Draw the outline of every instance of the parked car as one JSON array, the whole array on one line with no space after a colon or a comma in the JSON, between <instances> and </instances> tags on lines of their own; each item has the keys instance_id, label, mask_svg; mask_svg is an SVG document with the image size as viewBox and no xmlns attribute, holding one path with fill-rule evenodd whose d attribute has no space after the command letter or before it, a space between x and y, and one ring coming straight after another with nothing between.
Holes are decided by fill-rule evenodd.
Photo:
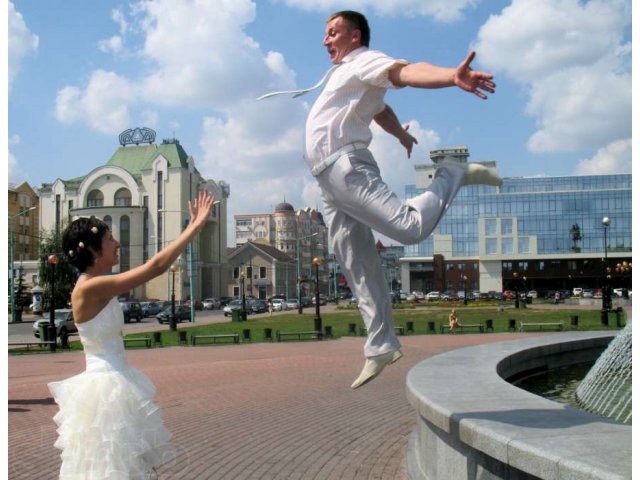
<instances>
[{"instance_id":1,"label":"parked car","mask_svg":"<svg viewBox=\"0 0 640 480\"><path fill-rule=\"evenodd\" d=\"M408 293L406 297L406 301L409 302L416 302L417 300L416 295L412 293Z\"/></svg>"},{"instance_id":2,"label":"parked car","mask_svg":"<svg viewBox=\"0 0 640 480\"><path fill-rule=\"evenodd\" d=\"M515 299L516 295L514 294L516 293L511 290L504 290L503 295L503 299L508 300L510 300Z\"/></svg>"},{"instance_id":3,"label":"parked car","mask_svg":"<svg viewBox=\"0 0 640 480\"><path fill-rule=\"evenodd\" d=\"M301 299L301 303L303 307L310 307L312 304L312 297L310 296L302 296Z\"/></svg>"},{"instance_id":4,"label":"parked car","mask_svg":"<svg viewBox=\"0 0 640 480\"><path fill-rule=\"evenodd\" d=\"M257 300L253 301L250 308L253 313L264 313L268 311L268 305L266 301L261 299L255 299Z\"/></svg>"},{"instance_id":5,"label":"parked car","mask_svg":"<svg viewBox=\"0 0 640 480\"><path fill-rule=\"evenodd\" d=\"M221 307L222 307L226 306L229 302L237 298L233 297L225 296L221 296L219 299Z\"/></svg>"},{"instance_id":6,"label":"parked car","mask_svg":"<svg viewBox=\"0 0 640 480\"><path fill-rule=\"evenodd\" d=\"M145 318L150 317L155 317L159 313L166 308L162 306L159 302L148 301L146 302L142 302L140 303L143 315Z\"/></svg>"},{"instance_id":7,"label":"parked car","mask_svg":"<svg viewBox=\"0 0 640 480\"><path fill-rule=\"evenodd\" d=\"M572 295L574 296L578 296L578 297L582 295L582 293L583 289L579 287L575 287L574 289L573 287Z\"/></svg>"},{"instance_id":8,"label":"parked car","mask_svg":"<svg viewBox=\"0 0 640 480\"><path fill-rule=\"evenodd\" d=\"M215 298L207 298L202 301L204 309L207 310L212 310L221 308L221 304L219 300Z\"/></svg>"},{"instance_id":9,"label":"parked car","mask_svg":"<svg viewBox=\"0 0 640 480\"><path fill-rule=\"evenodd\" d=\"M225 317L233 315L233 310L242 311L243 303L241 299L234 299L227 304L223 309ZM248 304L245 297L245 307L249 312L250 308L249 302Z\"/></svg>"},{"instance_id":10,"label":"parked car","mask_svg":"<svg viewBox=\"0 0 640 480\"><path fill-rule=\"evenodd\" d=\"M184 305L175 305L175 312L176 322L190 321L191 317L191 308ZM156 316L157 319L160 324L169 323L170 321L172 311L172 307L170 306L164 310Z\"/></svg>"},{"instance_id":11,"label":"parked car","mask_svg":"<svg viewBox=\"0 0 640 480\"><path fill-rule=\"evenodd\" d=\"M56 335L59 337L67 333L77 332L77 328L74 322L72 310L68 309L56 309L54 313L54 321L56 328ZM48 318L43 318L34 322L33 327L33 333L36 338L40 338L40 325L49 325L50 321Z\"/></svg>"},{"instance_id":12,"label":"parked car","mask_svg":"<svg viewBox=\"0 0 640 480\"><path fill-rule=\"evenodd\" d=\"M534 298L538 298L538 292L535 290L529 290L527 293L527 297Z\"/></svg>"},{"instance_id":13,"label":"parked car","mask_svg":"<svg viewBox=\"0 0 640 480\"><path fill-rule=\"evenodd\" d=\"M590 289L583 289L582 292L582 297L585 298L593 298L594 295L592 290Z\"/></svg>"},{"instance_id":14,"label":"parked car","mask_svg":"<svg viewBox=\"0 0 640 480\"><path fill-rule=\"evenodd\" d=\"M319 294L319 305L326 305L327 303L327 299L325 295L321 294ZM312 296L312 305L315 305L316 303L316 295Z\"/></svg>"},{"instance_id":15,"label":"parked car","mask_svg":"<svg viewBox=\"0 0 640 480\"><path fill-rule=\"evenodd\" d=\"M121 301L120 304L124 317L124 322L128 324L131 320L135 320L136 322L140 322L143 317L144 319L144 314L140 303L135 301Z\"/></svg>"},{"instance_id":16,"label":"parked car","mask_svg":"<svg viewBox=\"0 0 640 480\"><path fill-rule=\"evenodd\" d=\"M203 302L196 299L194 302L194 308L196 311L200 311L204 310L204 307ZM186 300L183 304L189 308L191 308L191 300Z\"/></svg>"},{"instance_id":17,"label":"parked car","mask_svg":"<svg viewBox=\"0 0 640 480\"><path fill-rule=\"evenodd\" d=\"M291 298L286 300L286 305L288 310L294 310L298 309L299 305L298 300L294 298Z\"/></svg>"},{"instance_id":18,"label":"parked car","mask_svg":"<svg viewBox=\"0 0 640 480\"><path fill-rule=\"evenodd\" d=\"M352 296L349 300L349 304L352 305L358 305L358 300L357 298Z\"/></svg>"},{"instance_id":19,"label":"parked car","mask_svg":"<svg viewBox=\"0 0 640 480\"><path fill-rule=\"evenodd\" d=\"M421 291L414 291L412 292L416 299L417 300L425 300L425 294Z\"/></svg>"},{"instance_id":20,"label":"parked car","mask_svg":"<svg viewBox=\"0 0 640 480\"><path fill-rule=\"evenodd\" d=\"M440 300L440 292L436 291L430 291L426 296L427 301L436 301Z\"/></svg>"},{"instance_id":21,"label":"parked car","mask_svg":"<svg viewBox=\"0 0 640 480\"><path fill-rule=\"evenodd\" d=\"M287 310L286 303L282 298L273 298L271 299L272 309L274 311L280 311Z\"/></svg>"}]
</instances>

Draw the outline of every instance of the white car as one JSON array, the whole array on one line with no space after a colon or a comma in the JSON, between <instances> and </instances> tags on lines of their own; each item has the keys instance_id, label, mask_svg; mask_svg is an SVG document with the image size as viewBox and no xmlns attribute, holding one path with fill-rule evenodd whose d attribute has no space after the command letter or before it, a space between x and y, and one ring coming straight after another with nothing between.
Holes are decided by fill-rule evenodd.
<instances>
[{"instance_id":1,"label":"white car","mask_svg":"<svg viewBox=\"0 0 640 480\"><path fill-rule=\"evenodd\" d=\"M286 303L285 303L288 310L294 310L298 309L299 305L298 300L294 298L292 299L287 299Z\"/></svg>"},{"instance_id":2,"label":"white car","mask_svg":"<svg viewBox=\"0 0 640 480\"><path fill-rule=\"evenodd\" d=\"M72 310L68 309L56 309L54 313L54 321L56 328L56 336L59 337L68 333L77 332L77 328L74 322L73 317ZM40 338L40 325L48 326L50 323L49 317L36 320L33 325L33 333L36 338Z\"/></svg>"},{"instance_id":3,"label":"white car","mask_svg":"<svg viewBox=\"0 0 640 480\"><path fill-rule=\"evenodd\" d=\"M275 298L271 300L272 308L273 311L280 311L287 310L287 306L286 301L280 298Z\"/></svg>"},{"instance_id":4,"label":"white car","mask_svg":"<svg viewBox=\"0 0 640 480\"><path fill-rule=\"evenodd\" d=\"M203 308L206 310L210 310L219 309L221 305L219 300L215 298L208 298L203 300Z\"/></svg>"},{"instance_id":5,"label":"white car","mask_svg":"<svg viewBox=\"0 0 640 480\"><path fill-rule=\"evenodd\" d=\"M419 291L414 291L413 294L417 300L423 300L425 299L425 295L423 292Z\"/></svg>"},{"instance_id":6,"label":"white car","mask_svg":"<svg viewBox=\"0 0 640 480\"><path fill-rule=\"evenodd\" d=\"M431 291L433 292L429 292L426 296L427 301L435 301L440 300L440 292L436 291Z\"/></svg>"}]
</instances>

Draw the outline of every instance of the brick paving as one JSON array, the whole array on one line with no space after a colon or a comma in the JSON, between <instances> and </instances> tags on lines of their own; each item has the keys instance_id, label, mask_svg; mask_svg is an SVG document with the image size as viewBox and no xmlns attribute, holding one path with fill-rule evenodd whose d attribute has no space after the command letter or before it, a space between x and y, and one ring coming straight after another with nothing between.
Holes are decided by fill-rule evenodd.
<instances>
[{"instance_id":1,"label":"brick paving","mask_svg":"<svg viewBox=\"0 0 640 480\"><path fill-rule=\"evenodd\" d=\"M363 338L345 338L341 340L143 349L128 349L128 360L152 379L157 388L156 403L161 406L166 427L172 432L178 457L158 470L160 479L305 479L314 480L361 479L406 480L405 451L408 437L415 423L415 413L406 400L405 379L409 369L424 358L459 347L536 335L499 333L495 334L424 335L402 337L404 358L386 370L372 383L354 391L348 388L362 368ZM8 479L57 479L60 465L59 451L53 447L56 435L53 417L57 410L46 386L48 382L66 378L84 370L83 352L61 352L54 354L11 355L8 359Z\"/></svg>"}]
</instances>

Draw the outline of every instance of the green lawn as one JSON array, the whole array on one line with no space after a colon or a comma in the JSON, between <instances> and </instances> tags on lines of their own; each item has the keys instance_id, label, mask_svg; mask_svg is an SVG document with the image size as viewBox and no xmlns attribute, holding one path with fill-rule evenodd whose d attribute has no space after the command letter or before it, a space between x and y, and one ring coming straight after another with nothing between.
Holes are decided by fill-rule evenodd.
<instances>
[{"instance_id":1,"label":"green lawn","mask_svg":"<svg viewBox=\"0 0 640 480\"><path fill-rule=\"evenodd\" d=\"M509 319L515 319L518 326L520 321L533 322L564 322L564 331L579 330L617 330L615 313L609 313L609 327L601 326L600 310L575 310L567 309L557 310L515 309L511 308L500 311L494 306L484 308L475 306L457 308L459 322L464 325L480 323L484 325L487 319L492 319L494 332L508 332ZM246 322L232 322L219 324L197 325L181 329L175 332L167 328L161 332L162 346L179 346L179 331L187 331L187 344L191 346L191 335L202 335L238 333L242 339L243 329L250 329L252 342L264 342L264 328L271 328L274 339L277 331L288 332L310 331L314 329L315 313L311 312L300 315L288 314L259 317L250 317ZM427 334L427 322L434 322L436 333L440 334L439 324L443 323L448 324L449 309L418 308L394 310L395 325L406 327L408 322L413 322L414 332L420 335ZM359 312L355 309L345 309L335 313L321 313L323 327L332 326L333 339L348 335L349 324L355 324L357 333L363 325ZM145 336L153 337L153 333L137 332L126 336L129 338ZM77 350L82 348L79 341L73 341L70 348ZM578 327L571 326L571 319L574 315L578 316ZM621 317L623 326L626 318L623 312ZM23 348L9 351L22 352Z\"/></svg>"}]
</instances>

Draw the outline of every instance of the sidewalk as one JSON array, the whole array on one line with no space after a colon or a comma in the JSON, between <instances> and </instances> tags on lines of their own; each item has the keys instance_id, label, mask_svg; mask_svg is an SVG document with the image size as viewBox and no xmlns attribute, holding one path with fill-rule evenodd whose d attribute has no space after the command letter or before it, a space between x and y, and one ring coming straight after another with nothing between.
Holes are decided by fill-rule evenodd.
<instances>
[{"instance_id":1,"label":"sidewalk","mask_svg":"<svg viewBox=\"0 0 640 480\"><path fill-rule=\"evenodd\" d=\"M160 479L314 479L318 480L359 479L404 480L406 441L415 423L415 413L406 400L405 379L408 370L424 358L462 346L516 339L537 334L501 334L423 335L402 337L404 357L372 383L354 391L348 387L359 373L363 363L362 350L364 338L345 338L334 341L162 348L127 350L130 363L143 371L157 386L157 400L178 451L177 460L160 468ZM8 447L9 479L53 479L58 477L60 464L59 451L52 447L57 435L52 417L58 410L46 387L47 382L65 378L84 370L83 352L61 352L51 355L14 355L8 357Z\"/></svg>"}]
</instances>

